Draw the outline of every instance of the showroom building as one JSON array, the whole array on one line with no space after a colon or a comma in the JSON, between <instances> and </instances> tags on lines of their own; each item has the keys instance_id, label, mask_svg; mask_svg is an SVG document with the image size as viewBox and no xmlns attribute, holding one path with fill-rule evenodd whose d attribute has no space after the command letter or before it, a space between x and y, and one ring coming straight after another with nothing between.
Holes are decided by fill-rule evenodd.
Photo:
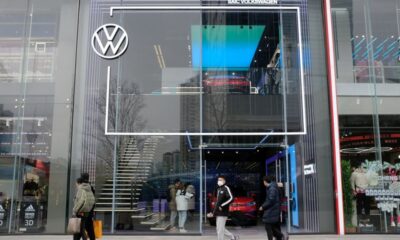
<instances>
[{"instance_id":1,"label":"showroom building","mask_svg":"<svg viewBox=\"0 0 400 240\"><path fill-rule=\"evenodd\" d=\"M261 225L257 210L265 195L261 177L274 174L282 189L281 206L283 223L290 234L398 233L400 229L400 109L400 32L400 0L236 0L214 1L190 0L89 0L5 0L0 5L0 234L64 234L72 211L76 179L84 172L88 172L96 196L95 217L102 221L104 234L183 234L171 229L178 224L178 218L171 217L175 199L171 194L178 179L181 187L193 192L194 197L188 200L187 217L184 226L188 234L201 234L216 221L206 216L215 203L216 178L223 174L236 197L230 208L230 224L255 228Z\"/></svg>"}]
</instances>

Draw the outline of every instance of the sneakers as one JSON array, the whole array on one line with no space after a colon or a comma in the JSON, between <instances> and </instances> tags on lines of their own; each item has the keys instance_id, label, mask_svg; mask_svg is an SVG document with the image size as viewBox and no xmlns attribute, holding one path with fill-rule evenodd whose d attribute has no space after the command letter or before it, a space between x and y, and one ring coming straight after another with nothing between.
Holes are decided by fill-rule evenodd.
<instances>
[{"instance_id":1,"label":"sneakers","mask_svg":"<svg viewBox=\"0 0 400 240\"><path fill-rule=\"evenodd\" d=\"M396 227L396 225L394 221L391 222L391 227Z\"/></svg>"},{"instance_id":2,"label":"sneakers","mask_svg":"<svg viewBox=\"0 0 400 240\"><path fill-rule=\"evenodd\" d=\"M176 231L177 229L177 228L173 226L174 227L172 227L168 230L172 231Z\"/></svg>"},{"instance_id":3,"label":"sneakers","mask_svg":"<svg viewBox=\"0 0 400 240\"><path fill-rule=\"evenodd\" d=\"M237 235L235 235L234 238L230 239L233 240L239 240L241 238Z\"/></svg>"},{"instance_id":4,"label":"sneakers","mask_svg":"<svg viewBox=\"0 0 400 240\"><path fill-rule=\"evenodd\" d=\"M186 232L188 231L183 228L179 229L179 232L182 233L188 233Z\"/></svg>"}]
</instances>

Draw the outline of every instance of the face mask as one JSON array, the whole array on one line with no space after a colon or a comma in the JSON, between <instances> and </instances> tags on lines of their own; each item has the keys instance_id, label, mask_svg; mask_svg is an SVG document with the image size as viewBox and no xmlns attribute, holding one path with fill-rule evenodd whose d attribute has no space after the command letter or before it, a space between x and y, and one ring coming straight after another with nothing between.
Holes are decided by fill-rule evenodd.
<instances>
[{"instance_id":1,"label":"face mask","mask_svg":"<svg viewBox=\"0 0 400 240\"><path fill-rule=\"evenodd\" d=\"M225 184L224 183L222 180L219 180L217 184L219 185L217 186L221 186Z\"/></svg>"}]
</instances>

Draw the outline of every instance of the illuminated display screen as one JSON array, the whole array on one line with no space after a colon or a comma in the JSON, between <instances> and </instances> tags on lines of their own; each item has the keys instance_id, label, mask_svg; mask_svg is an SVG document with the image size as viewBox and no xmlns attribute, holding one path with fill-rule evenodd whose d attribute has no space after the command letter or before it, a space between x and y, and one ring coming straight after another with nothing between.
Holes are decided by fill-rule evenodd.
<instances>
[{"instance_id":1,"label":"illuminated display screen","mask_svg":"<svg viewBox=\"0 0 400 240\"><path fill-rule=\"evenodd\" d=\"M225 69L240 69L247 70L250 66L252 60L261 38L265 28L265 26L257 25L217 25L213 26L209 25L204 25L202 26L196 25L191 27L192 43L192 61L193 67L197 68L201 67L204 69L224 68Z\"/></svg>"}]
</instances>

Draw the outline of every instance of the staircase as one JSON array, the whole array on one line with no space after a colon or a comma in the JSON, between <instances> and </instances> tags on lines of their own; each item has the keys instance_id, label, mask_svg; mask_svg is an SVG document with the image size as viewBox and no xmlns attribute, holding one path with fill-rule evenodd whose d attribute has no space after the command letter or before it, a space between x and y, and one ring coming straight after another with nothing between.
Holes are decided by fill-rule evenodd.
<instances>
[{"instance_id":1,"label":"staircase","mask_svg":"<svg viewBox=\"0 0 400 240\"><path fill-rule=\"evenodd\" d=\"M109 177L104 184L101 192L97 199L95 211L104 213L113 211L119 213L119 221L137 230L164 230L159 227L160 223L165 217L158 213L154 213L151 203L140 201L142 190L152 172L153 162L158 143L164 137L149 137L145 139L140 148L138 142L135 137L130 137L122 150L117 167L115 178ZM113 202L113 196L115 196L115 209L112 208ZM115 183L115 191L113 188Z\"/></svg>"}]
</instances>

